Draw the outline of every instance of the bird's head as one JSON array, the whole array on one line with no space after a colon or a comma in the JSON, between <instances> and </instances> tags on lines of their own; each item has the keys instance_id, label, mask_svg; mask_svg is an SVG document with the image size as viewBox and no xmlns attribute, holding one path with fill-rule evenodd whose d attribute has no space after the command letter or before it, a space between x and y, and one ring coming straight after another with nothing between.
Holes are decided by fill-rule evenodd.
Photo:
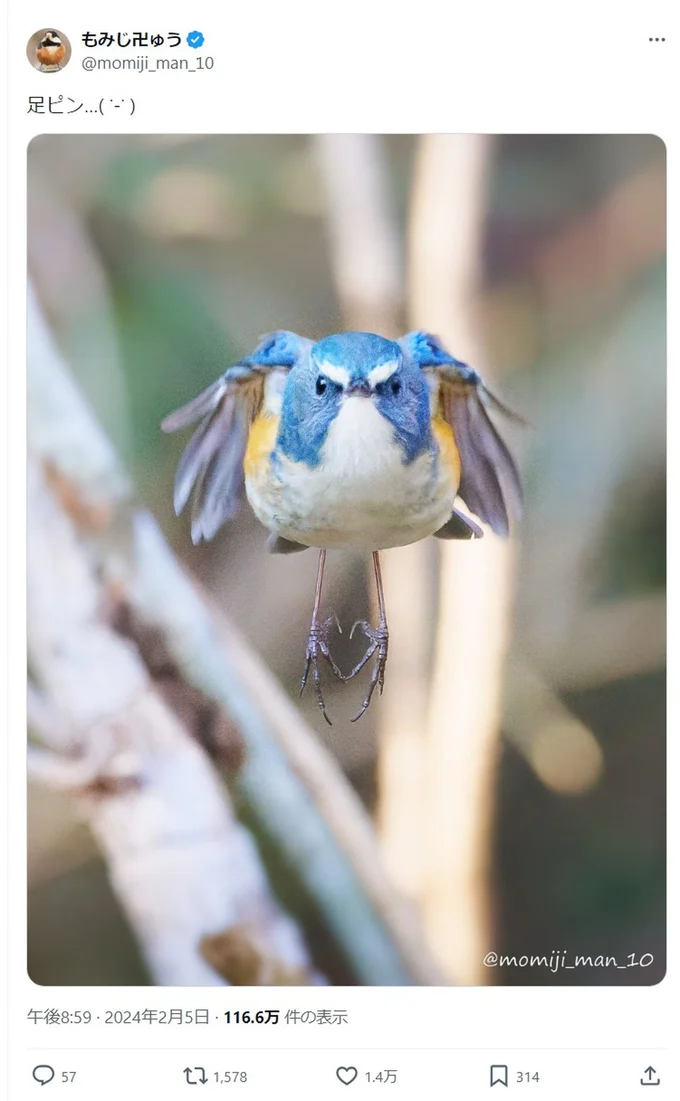
<instances>
[{"instance_id":1,"label":"bird's head","mask_svg":"<svg viewBox=\"0 0 680 1101\"><path fill-rule=\"evenodd\" d=\"M41 47L60 46L62 43L59 35L57 31L47 30L40 44Z\"/></svg>"},{"instance_id":2,"label":"bird's head","mask_svg":"<svg viewBox=\"0 0 680 1101\"><path fill-rule=\"evenodd\" d=\"M343 433L350 442L353 426L361 430L364 444L370 446L371 419L380 416L391 424L393 439L402 450L404 462L410 462L430 445L429 387L423 373L413 361L406 357L397 343L372 333L346 332L326 337L312 346L308 355L290 373L284 396L282 415L282 441L287 451L311 465L320 462L320 452L333 422L342 418Z\"/></svg>"}]
</instances>

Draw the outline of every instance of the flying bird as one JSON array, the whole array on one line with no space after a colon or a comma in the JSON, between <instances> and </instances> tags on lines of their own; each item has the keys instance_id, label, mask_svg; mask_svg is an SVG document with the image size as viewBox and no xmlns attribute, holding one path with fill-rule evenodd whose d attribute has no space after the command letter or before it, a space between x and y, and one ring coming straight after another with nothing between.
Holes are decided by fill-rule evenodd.
<instances>
[{"instance_id":1,"label":"flying bird","mask_svg":"<svg viewBox=\"0 0 680 1101\"><path fill-rule=\"evenodd\" d=\"M301 689L303 693L311 670L318 706L329 724L321 688L320 661L325 661L337 678L348 681L373 660L370 684L355 721L367 710L376 688L382 693L389 639L379 555L380 550L407 545L432 535L442 539L475 539L484 535L478 520L500 536L508 536L511 522L521 515L522 489L515 461L488 414L490 408L521 420L487 390L477 372L448 353L437 336L418 330L394 342L373 333L343 332L315 341L286 330L265 335L258 346L191 402L163 420L162 430L170 433L201 421L178 463L174 491L174 508L179 515L193 493L191 532L194 543L210 539L236 511L243 488L255 515L270 533L267 545L271 553L287 554L317 547L319 553L316 587ZM321 616L321 597L327 549L352 548L372 554L378 601L378 623L357 622L368 642L364 655L349 673L343 675L330 651L329 635L338 618Z\"/></svg>"},{"instance_id":2,"label":"flying bird","mask_svg":"<svg viewBox=\"0 0 680 1101\"><path fill-rule=\"evenodd\" d=\"M42 69L46 67L59 69L64 58L65 54L65 47L57 31L47 30L36 48L36 57Z\"/></svg>"}]
</instances>

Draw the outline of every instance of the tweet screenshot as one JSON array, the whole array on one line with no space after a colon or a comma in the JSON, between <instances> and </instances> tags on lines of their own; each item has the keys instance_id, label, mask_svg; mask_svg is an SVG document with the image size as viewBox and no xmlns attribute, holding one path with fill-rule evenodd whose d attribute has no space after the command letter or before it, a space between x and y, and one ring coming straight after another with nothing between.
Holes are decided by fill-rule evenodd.
<instances>
[{"instance_id":1,"label":"tweet screenshot","mask_svg":"<svg viewBox=\"0 0 680 1101\"><path fill-rule=\"evenodd\" d=\"M678 750L667 722L666 615L667 305L667 214L680 149L672 88L680 62L670 3L474 4L289 4L11 3L8 17L7 342L3 511L6 590L5 739L6 1096L12 1101L343 1099L601 1101L680 1097L678 1034Z\"/></svg>"}]
</instances>

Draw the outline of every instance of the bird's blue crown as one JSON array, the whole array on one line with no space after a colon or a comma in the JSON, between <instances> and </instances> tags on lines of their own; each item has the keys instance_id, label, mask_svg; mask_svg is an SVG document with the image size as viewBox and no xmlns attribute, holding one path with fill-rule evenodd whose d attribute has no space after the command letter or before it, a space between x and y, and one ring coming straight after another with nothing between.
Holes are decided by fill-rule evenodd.
<instances>
[{"instance_id":1,"label":"bird's blue crown","mask_svg":"<svg viewBox=\"0 0 680 1101\"><path fill-rule=\"evenodd\" d=\"M392 341L373 333L355 332L346 332L331 335L317 342L312 348L312 358L317 365L325 363L347 370L351 383L368 377L372 370L388 362L401 360L402 354L399 345Z\"/></svg>"}]
</instances>

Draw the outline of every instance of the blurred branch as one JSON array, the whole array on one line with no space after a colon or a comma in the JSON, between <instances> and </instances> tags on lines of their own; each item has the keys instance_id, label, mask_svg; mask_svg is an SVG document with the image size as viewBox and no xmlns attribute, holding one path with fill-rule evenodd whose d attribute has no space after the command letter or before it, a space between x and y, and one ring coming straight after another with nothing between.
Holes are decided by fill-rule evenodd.
<instances>
[{"instance_id":1,"label":"blurred branch","mask_svg":"<svg viewBox=\"0 0 680 1101\"><path fill-rule=\"evenodd\" d=\"M429 941L447 975L463 985L485 982L482 960L492 936L488 875L490 835L494 802L493 791L498 744L499 701L511 598L512 563L508 547L488 532L482 542L471 544L444 543L441 548L441 583L433 687L427 739L423 799L424 836L423 905ZM474 298L478 280L489 142L486 137L429 135L420 140L410 223L410 314L412 323L442 336L456 355L480 368L484 358L475 323Z\"/></svg>"},{"instance_id":2,"label":"blurred branch","mask_svg":"<svg viewBox=\"0 0 680 1101\"><path fill-rule=\"evenodd\" d=\"M666 600L664 594L651 594L600 603L580 609L572 624L570 632L558 648L541 650L536 656L536 663L549 681L564 690L583 689L662 669L666 659Z\"/></svg>"},{"instance_id":3,"label":"blurred branch","mask_svg":"<svg viewBox=\"0 0 680 1101\"><path fill-rule=\"evenodd\" d=\"M476 324L475 307L482 250L482 228L485 206L487 161L490 155L490 139L484 136L466 135L426 135L420 139L411 209L409 240L409 310L411 322L435 330L456 346L457 355L477 361L482 352Z\"/></svg>"},{"instance_id":4,"label":"blurred branch","mask_svg":"<svg viewBox=\"0 0 680 1101\"><path fill-rule=\"evenodd\" d=\"M215 979L197 954L199 934L216 934L261 912L285 966L305 959L288 921L271 898L251 838L235 821L205 755L150 684L134 647L98 617L100 569L111 588L119 589L140 617L158 628L187 680L224 708L242 731L248 754L238 780L246 804L307 888L361 981L374 984L430 983L434 970L383 874L368 823L356 797L272 677L224 620L215 620L206 599L182 572L149 514L133 511L116 457L66 373L33 298L29 302L29 437L34 457L48 466L59 500L45 482L40 462L35 462L31 545L35 565L29 576L32 671L51 702L64 715L75 744L62 747L69 754L114 728L117 749L101 797L87 805L91 823L110 859L114 883L143 942L164 915L154 908L154 922L137 900L142 876L154 882L153 898L177 909L185 938L166 963L177 971L182 946L184 971L195 985ZM203 841L206 847L201 876L196 875L194 860L175 862ZM135 791L110 791L109 774L143 782ZM148 957L167 982L153 943L148 943ZM145 847L144 826L160 844ZM205 949L215 959L214 938Z\"/></svg>"},{"instance_id":5,"label":"blurred branch","mask_svg":"<svg viewBox=\"0 0 680 1101\"><path fill-rule=\"evenodd\" d=\"M111 882L134 930L154 981L162 985L217 985L223 981L199 953L202 936L245 922L252 942L275 967L315 980L299 931L272 897L252 839L238 822L206 756L157 693L133 647L110 628L102 616L100 580L74 524L47 483L42 465L29 459L28 637L30 666L42 690L33 688L29 696L29 720L44 737L49 723L50 750L32 749L28 757L31 776L55 787L72 791L107 861Z\"/></svg>"},{"instance_id":6,"label":"blurred branch","mask_svg":"<svg viewBox=\"0 0 680 1101\"><path fill-rule=\"evenodd\" d=\"M399 316L403 301L400 252L395 228L390 217L387 193L387 178L379 139L373 135L328 135L315 136L316 150L327 198L327 213L333 271L345 322L352 329L373 331L392 337L398 335Z\"/></svg>"},{"instance_id":7,"label":"blurred branch","mask_svg":"<svg viewBox=\"0 0 680 1101\"><path fill-rule=\"evenodd\" d=\"M383 581L389 612L390 640L390 665L384 693L378 713L377 818L383 850L388 869L398 887L416 903L420 895L424 845L422 829L424 766L433 606L433 549L425 541L389 551L383 557Z\"/></svg>"},{"instance_id":8,"label":"blurred branch","mask_svg":"<svg viewBox=\"0 0 680 1101\"><path fill-rule=\"evenodd\" d=\"M384 694L378 707L377 818L380 840L387 867L397 887L413 900L418 895L423 849L419 829L422 806L422 767L433 593L431 589L431 549L423 542L382 554L383 578L390 623L390 664ZM382 141L374 135L324 135L316 138L320 166L325 181L331 244L331 261L345 325L350 329L367 329L392 337L400 336L403 299L398 233L389 212L388 175Z\"/></svg>"},{"instance_id":9,"label":"blurred branch","mask_svg":"<svg viewBox=\"0 0 680 1101\"><path fill-rule=\"evenodd\" d=\"M45 465L56 472L67 483L77 484L77 498L71 505L89 516L94 526L105 526L110 523L115 507L125 501L130 491L129 479L120 466L114 449L91 415L87 403L64 366L55 341L44 317L31 283L29 283L27 304L29 333L27 395L28 416L27 427L29 449L38 454ZM78 425L78 432L73 432L73 424Z\"/></svg>"}]
</instances>

